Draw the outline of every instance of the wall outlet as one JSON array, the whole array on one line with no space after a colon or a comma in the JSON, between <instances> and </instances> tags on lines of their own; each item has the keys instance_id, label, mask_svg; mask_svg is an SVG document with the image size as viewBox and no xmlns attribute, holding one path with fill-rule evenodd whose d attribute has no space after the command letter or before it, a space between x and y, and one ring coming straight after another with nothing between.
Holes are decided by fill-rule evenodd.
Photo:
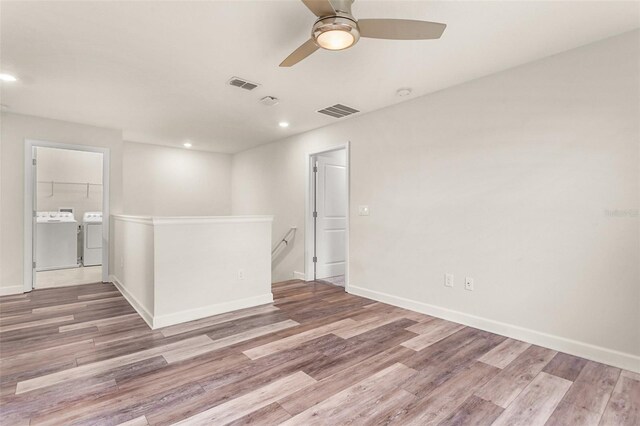
<instances>
[{"instance_id":1,"label":"wall outlet","mask_svg":"<svg viewBox=\"0 0 640 426\"><path fill-rule=\"evenodd\" d=\"M240 269L238 271L238 279L240 280L244 280L245 277L244 270Z\"/></svg>"},{"instance_id":2,"label":"wall outlet","mask_svg":"<svg viewBox=\"0 0 640 426\"><path fill-rule=\"evenodd\" d=\"M445 273L445 280L444 285L447 287L453 287L454 285L454 275L452 274L447 273L446 275Z\"/></svg>"},{"instance_id":3,"label":"wall outlet","mask_svg":"<svg viewBox=\"0 0 640 426\"><path fill-rule=\"evenodd\" d=\"M474 282L473 278L469 277L466 277L465 280L465 289L471 291L475 290L474 289Z\"/></svg>"},{"instance_id":4,"label":"wall outlet","mask_svg":"<svg viewBox=\"0 0 640 426\"><path fill-rule=\"evenodd\" d=\"M360 205L358 209L359 216L369 216L370 212L369 207L366 205Z\"/></svg>"}]
</instances>

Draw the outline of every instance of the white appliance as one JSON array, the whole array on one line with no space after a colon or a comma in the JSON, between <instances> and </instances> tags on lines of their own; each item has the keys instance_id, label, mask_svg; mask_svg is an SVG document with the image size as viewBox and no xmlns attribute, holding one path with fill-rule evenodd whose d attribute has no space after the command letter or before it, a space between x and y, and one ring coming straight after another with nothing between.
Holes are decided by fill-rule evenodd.
<instances>
[{"instance_id":1,"label":"white appliance","mask_svg":"<svg viewBox=\"0 0 640 426\"><path fill-rule=\"evenodd\" d=\"M36 271L70 268L78 267L77 254L77 241L78 225L72 213L66 212L37 212L36 219Z\"/></svg>"},{"instance_id":2,"label":"white appliance","mask_svg":"<svg viewBox=\"0 0 640 426\"><path fill-rule=\"evenodd\" d=\"M94 266L102 264L102 212L86 212L83 217L83 235L83 266Z\"/></svg>"}]
</instances>

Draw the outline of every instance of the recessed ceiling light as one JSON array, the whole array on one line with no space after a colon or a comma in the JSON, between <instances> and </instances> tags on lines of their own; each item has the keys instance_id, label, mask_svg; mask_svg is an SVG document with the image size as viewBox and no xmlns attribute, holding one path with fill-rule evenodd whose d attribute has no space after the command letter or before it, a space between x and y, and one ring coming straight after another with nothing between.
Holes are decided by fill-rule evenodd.
<instances>
[{"instance_id":1,"label":"recessed ceiling light","mask_svg":"<svg viewBox=\"0 0 640 426\"><path fill-rule=\"evenodd\" d=\"M396 95L400 97L404 97L410 95L412 90L409 88L401 88L397 90Z\"/></svg>"},{"instance_id":2,"label":"recessed ceiling light","mask_svg":"<svg viewBox=\"0 0 640 426\"><path fill-rule=\"evenodd\" d=\"M13 82L17 81L17 78L15 76L8 74L4 73L0 73L0 81L9 82Z\"/></svg>"},{"instance_id":3,"label":"recessed ceiling light","mask_svg":"<svg viewBox=\"0 0 640 426\"><path fill-rule=\"evenodd\" d=\"M283 122L279 122L279 126L282 128L286 128L289 127L289 123L287 122L281 121Z\"/></svg>"},{"instance_id":4,"label":"recessed ceiling light","mask_svg":"<svg viewBox=\"0 0 640 426\"><path fill-rule=\"evenodd\" d=\"M183 146L186 148L191 148L192 146L193 145L189 142L185 142L184 144L183 142Z\"/></svg>"}]
</instances>

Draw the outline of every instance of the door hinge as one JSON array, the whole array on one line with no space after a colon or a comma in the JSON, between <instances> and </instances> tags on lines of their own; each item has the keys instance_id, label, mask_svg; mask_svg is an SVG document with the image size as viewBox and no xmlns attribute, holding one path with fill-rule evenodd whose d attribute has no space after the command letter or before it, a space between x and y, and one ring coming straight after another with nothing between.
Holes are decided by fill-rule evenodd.
<instances>
[{"instance_id":1,"label":"door hinge","mask_svg":"<svg viewBox=\"0 0 640 426\"><path fill-rule=\"evenodd\" d=\"M318 215L317 211L314 211L313 213L313 217L316 218L318 217Z\"/></svg>"},{"instance_id":2,"label":"door hinge","mask_svg":"<svg viewBox=\"0 0 640 426\"><path fill-rule=\"evenodd\" d=\"M32 263L32 269L35 269L36 267L36 263L34 260Z\"/></svg>"},{"instance_id":3,"label":"door hinge","mask_svg":"<svg viewBox=\"0 0 640 426\"><path fill-rule=\"evenodd\" d=\"M318 172L318 167L316 166L313 167L313 172L316 173Z\"/></svg>"},{"instance_id":4,"label":"door hinge","mask_svg":"<svg viewBox=\"0 0 640 426\"><path fill-rule=\"evenodd\" d=\"M35 166L37 165L37 161L34 157L32 160L32 165Z\"/></svg>"},{"instance_id":5,"label":"door hinge","mask_svg":"<svg viewBox=\"0 0 640 426\"><path fill-rule=\"evenodd\" d=\"M313 258L313 263L317 263L317 258L315 255Z\"/></svg>"},{"instance_id":6,"label":"door hinge","mask_svg":"<svg viewBox=\"0 0 640 426\"><path fill-rule=\"evenodd\" d=\"M34 219L37 215L37 212L35 211L32 212L33 214Z\"/></svg>"}]
</instances>

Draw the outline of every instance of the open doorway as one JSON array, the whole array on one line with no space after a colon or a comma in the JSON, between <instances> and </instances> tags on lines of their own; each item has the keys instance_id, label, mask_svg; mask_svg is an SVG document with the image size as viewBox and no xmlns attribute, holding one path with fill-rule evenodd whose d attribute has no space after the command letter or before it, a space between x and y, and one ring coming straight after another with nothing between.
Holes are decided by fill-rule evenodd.
<instances>
[{"instance_id":1,"label":"open doorway","mask_svg":"<svg viewBox=\"0 0 640 426\"><path fill-rule=\"evenodd\" d=\"M330 150L309 154L309 193L307 209L307 269L307 280L311 279L325 281L338 286L346 287L348 272L348 219L349 215L348 166L348 151L346 146Z\"/></svg>"},{"instance_id":2,"label":"open doorway","mask_svg":"<svg viewBox=\"0 0 640 426\"><path fill-rule=\"evenodd\" d=\"M108 207L109 203L108 180L108 150L94 147L69 145L37 141L27 141L26 152L29 161L25 170L25 291L37 289L94 283L108 281Z\"/></svg>"}]
</instances>

